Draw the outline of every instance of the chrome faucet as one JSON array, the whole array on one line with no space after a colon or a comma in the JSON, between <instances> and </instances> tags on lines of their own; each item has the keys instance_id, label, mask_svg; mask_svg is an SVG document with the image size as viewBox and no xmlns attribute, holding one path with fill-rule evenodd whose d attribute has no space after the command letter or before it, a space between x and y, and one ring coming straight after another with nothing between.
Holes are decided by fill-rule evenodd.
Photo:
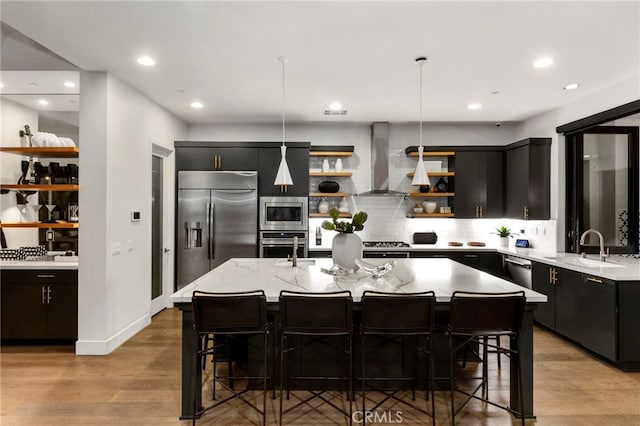
<instances>
[{"instance_id":1,"label":"chrome faucet","mask_svg":"<svg viewBox=\"0 0 640 426\"><path fill-rule=\"evenodd\" d=\"M292 263L292 267L297 267L297 260L298 242L298 238L299 237L295 236L293 238L293 244Z\"/></svg>"},{"instance_id":2,"label":"chrome faucet","mask_svg":"<svg viewBox=\"0 0 640 426\"><path fill-rule=\"evenodd\" d=\"M605 254L604 243L604 239L602 234L598 231L594 229L589 229L584 231L580 238L580 245L584 245L586 237L586 235L590 233L594 233L598 236L600 248L599 259L601 262L605 262L607 257L609 256L609 250ZM582 256L586 258L586 255L583 251Z\"/></svg>"}]
</instances>

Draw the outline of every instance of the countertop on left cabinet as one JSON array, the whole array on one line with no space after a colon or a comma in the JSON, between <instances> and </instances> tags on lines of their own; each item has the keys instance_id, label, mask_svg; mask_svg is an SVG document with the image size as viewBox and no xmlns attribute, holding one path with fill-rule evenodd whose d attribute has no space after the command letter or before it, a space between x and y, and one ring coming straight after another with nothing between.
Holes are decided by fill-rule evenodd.
<instances>
[{"instance_id":1,"label":"countertop on left cabinet","mask_svg":"<svg viewBox=\"0 0 640 426\"><path fill-rule=\"evenodd\" d=\"M79 262L77 261L28 261L22 260L20 261L0 261L0 270L77 270Z\"/></svg>"}]
</instances>

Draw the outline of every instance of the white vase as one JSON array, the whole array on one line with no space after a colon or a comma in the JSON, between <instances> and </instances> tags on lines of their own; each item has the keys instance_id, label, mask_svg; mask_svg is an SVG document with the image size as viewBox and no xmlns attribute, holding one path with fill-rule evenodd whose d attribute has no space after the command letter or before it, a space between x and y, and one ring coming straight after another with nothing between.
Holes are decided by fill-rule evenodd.
<instances>
[{"instance_id":1,"label":"white vase","mask_svg":"<svg viewBox=\"0 0 640 426\"><path fill-rule=\"evenodd\" d=\"M329 204L327 200L323 198L318 204L318 212L324 214L328 213L330 209L329 208Z\"/></svg>"},{"instance_id":2,"label":"white vase","mask_svg":"<svg viewBox=\"0 0 640 426\"><path fill-rule=\"evenodd\" d=\"M324 159L322 163L322 172L326 173L329 172L330 168L330 167L328 159Z\"/></svg>"},{"instance_id":3,"label":"white vase","mask_svg":"<svg viewBox=\"0 0 640 426\"><path fill-rule=\"evenodd\" d=\"M508 237L499 237L499 246L502 247L508 247L509 239Z\"/></svg>"},{"instance_id":4,"label":"white vase","mask_svg":"<svg viewBox=\"0 0 640 426\"><path fill-rule=\"evenodd\" d=\"M335 168L336 172L341 172L343 171L343 167L342 160L338 158L335 163Z\"/></svg>"},{"instance_id":5,"label":"white vase","mask_svg":"<svg viewBox=\"0 0 640 426\"><path fill-rule=\"evenodd\" d=\"M363 251L362 246L362 241L359 236L353 233L339 233L334 236L332 243L332 256L334 264L336 264L348 270L355 270L358 268L355 262L356 259L362 259L362 255Z\"/></svg>"}]
</instances>

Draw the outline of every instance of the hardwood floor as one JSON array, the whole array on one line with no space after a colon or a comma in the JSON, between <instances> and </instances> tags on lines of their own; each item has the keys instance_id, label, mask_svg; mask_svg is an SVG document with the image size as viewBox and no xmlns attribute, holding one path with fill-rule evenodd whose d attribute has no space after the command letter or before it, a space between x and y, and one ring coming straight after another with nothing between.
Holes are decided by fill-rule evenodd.
<instances>
[{"instance_id":1,"label":"hardwood floor","mask_svg":"<svg viewBox=\"0 0 640 426\"><path fill-rule=\"evenodd\" d=\"M167 309L153 318L151 325L108 356L74 356L73 347L51 346L4 346L0 355L0 424L4 426L23 425L172 425L189 424L179 420L180 406L180 313L174 309ZM527 425L575 426L592 425L622 426L640 425L640 373L623 373L543 329L536 328L534 336L535 354L535 411L538 421L528 420ZM478 402L472 402L455 418L458 425L514 425L520 423L504 411ZM221 425L260 424L259 416L243 404L235 402L209 412L199 421L198 425ZM324 404L318 412L302 408L287 415L284 423L295 425L347 425L349 421ZM389 403L376 411L381 415L387 411L387 424L430 424L430 419L402 405ZM493 356L489 365L491 378L490 389L492 398L507 400L508 367L498 370ZM438 425L450 424L448 392L438 392L436 396ZM277 425L278 400L268 400L268 424ZM346 407L345 400L334 393L333 401ZM356 403L359 410L360 399Z\"/></svg>"}]
</instances>

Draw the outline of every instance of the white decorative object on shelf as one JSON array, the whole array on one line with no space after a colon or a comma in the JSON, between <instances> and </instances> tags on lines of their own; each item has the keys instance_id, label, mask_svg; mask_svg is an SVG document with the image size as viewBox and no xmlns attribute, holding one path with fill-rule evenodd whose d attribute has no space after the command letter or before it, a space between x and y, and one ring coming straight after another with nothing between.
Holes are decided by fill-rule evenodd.
<instances>
[{"instance_id":1,"label":"white decorative object on shelf","mask_svg":"<svg viewBox=\"0 0 640 426\"><path fill-rule=\"evenodd\" d=\"M328 159L324 159L322 163L322 172L327 173L330 171L330 167Z\"/></svg>"},{"instance_id":2,"label":"white decorative object on shelf","mask_svg":"<svg viewBox=\"0 0 640 426\"><path fill-rule=\"evenodd\" d=\"M343 167L342 160L339 158L338 158L335 163L335 168L336 172L341 172L343 171Z\"/></svg>"},{"instance_id":3,"label":"white decorative object on shelf","mask_svg":"<svg viewBox=\"0 0 640 426\"><path fill-rule=\"evenodd\" d=\"M318 203L318 212L324 214L325 214L329 212L329 205L328 201L324 198Z\"/></svg>"},{"instance_id":4,"label":"white decorative object on shelf","mask_svg":"<svg viewBox=\"0 0 640 426\"><path fill-rule=\"evenodd\" d=\"M338 206L338 211L343 213L347 213L349 211L348 204L346 197L343 197Z\"/></svg>"},{"instance_id":5,"label":"white decorative object on shelf","mask_svg":"<svg viewBox=\"0 0 640 426\"><path fill-rule=\"evenodd\" d=\"M432 201L424 201L423 204L424 209L426 213L433 213L436 211L437 203L438 202Z\"/></svg>"}]
</instances>

